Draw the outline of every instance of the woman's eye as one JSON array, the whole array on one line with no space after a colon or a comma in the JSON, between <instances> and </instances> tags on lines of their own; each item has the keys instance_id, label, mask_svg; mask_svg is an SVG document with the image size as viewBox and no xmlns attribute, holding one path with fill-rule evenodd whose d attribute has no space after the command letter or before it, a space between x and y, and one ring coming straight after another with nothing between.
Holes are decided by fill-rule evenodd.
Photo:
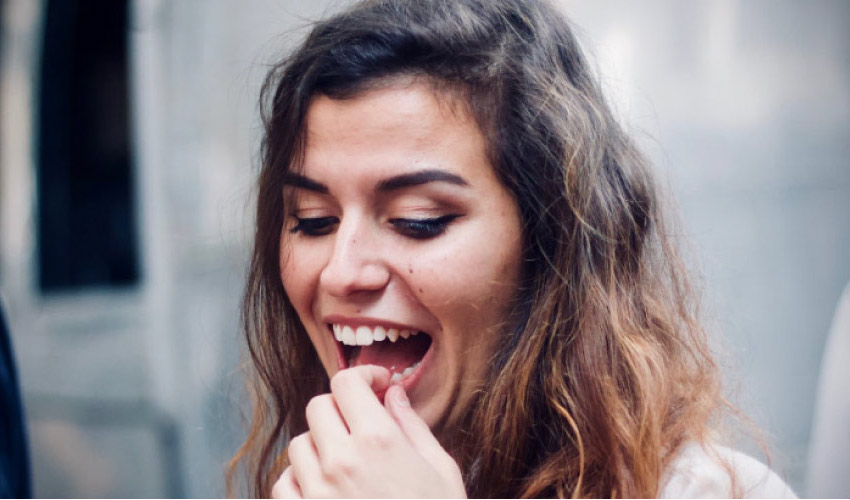
<instances>
[{"instance_id":1,"label":"woman's eye","mask_svg":"<svg viewBox=\"0 0 850 500\"><path fill-rule=\"evenodd\" d=\"M438 236L443 233L449 224L461 216L457 214L451 214L435 218L418 219L400 218L390 219L389 221L399 233L407 237L415 239L428 239Z\"/></svg>"},{"instance_id":2,"label":"woman's eye","mask_svg":"<svg viewBox=\"0 0 850 500\"><path fill-rule=\"evenodd\" d=\"M294 217L298 223L289 231L292 233L302 233L307 236L322 236L330 233L338 221L337 217L330 216L326 217L304 218Z\"/></svg>"}]
</instances>

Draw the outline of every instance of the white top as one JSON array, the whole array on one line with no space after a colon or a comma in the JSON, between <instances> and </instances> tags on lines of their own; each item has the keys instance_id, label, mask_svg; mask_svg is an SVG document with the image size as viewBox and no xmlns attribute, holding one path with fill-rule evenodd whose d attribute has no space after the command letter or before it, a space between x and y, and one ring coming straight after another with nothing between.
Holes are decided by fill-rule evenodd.
<instances>
[{"instance_id":1,"label":"white top","mask_svg":"<svg viewBox=\"0 0 850 500\"><path fill-rule=\"evenodd\" d=\"M700 444L692 443L685 446L669 468L666 481L660 495L661 498L728 498L736 496L733 490L730 475L723 463L727 462L736 476L738 493L744 498L796 498L794 492L778 475L756 459L731 449L719 446L712 446L710 455Z\"/></svg>"}]
</instances>

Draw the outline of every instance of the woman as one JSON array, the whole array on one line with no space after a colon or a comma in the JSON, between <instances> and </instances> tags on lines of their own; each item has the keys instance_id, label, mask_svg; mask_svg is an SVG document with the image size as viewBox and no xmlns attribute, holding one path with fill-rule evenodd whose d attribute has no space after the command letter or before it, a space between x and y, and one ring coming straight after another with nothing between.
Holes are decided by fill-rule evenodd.
<instances>
[{"instance_id":1,"label":"woman","mask_svg":"<svg viewBox=\"0 0 850 500\"><path fill-rule=\"evenodd\" d=\"M245 462L255 495L288 497L413 496L614 496L786 494L787 487L759 463L715 445L711 428L725 407L715 367L694 310L683 268L668 240L647 164L612 116L565 19L547 2L523 0L377 0L364 2L316 25L304 43L269 74L264 91L265 141L259 187L255 246L243 312L258 396L250 436L233 463Z\"/></svg>"}]
</instances>

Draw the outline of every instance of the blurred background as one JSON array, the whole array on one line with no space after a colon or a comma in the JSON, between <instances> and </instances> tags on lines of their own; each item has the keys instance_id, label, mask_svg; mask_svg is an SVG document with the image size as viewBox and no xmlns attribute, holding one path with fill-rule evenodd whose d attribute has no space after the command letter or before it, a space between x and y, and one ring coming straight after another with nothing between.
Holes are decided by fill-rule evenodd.
<instances>
[{"instance_id":1,"label":"blurred background","mask_svg":"<svg viewBox=\"0 0 850 500\"><path fill-rule=\"evenodd\" d=\"M258 89L269 64L300 38L307 23L348 3L334 0L0 0L0 292L14 342L29 427L35 494L44 497L212 497L223 495L223 468L244 435L238 306L250 243L253 185L260 132L256 104ZM724 350L731 396L767 431L774 448L773 464L801 495L811 490L806 480L821 361L836 304L850 276L850 2L821 0L586 1L561 0L604 80L613 106L650 155L680 207L695 263L702 271L709 325ZM850 380L837 387L850 396ZM836 354L850 364L850 350Z\"/></svg>"}]
</instances>

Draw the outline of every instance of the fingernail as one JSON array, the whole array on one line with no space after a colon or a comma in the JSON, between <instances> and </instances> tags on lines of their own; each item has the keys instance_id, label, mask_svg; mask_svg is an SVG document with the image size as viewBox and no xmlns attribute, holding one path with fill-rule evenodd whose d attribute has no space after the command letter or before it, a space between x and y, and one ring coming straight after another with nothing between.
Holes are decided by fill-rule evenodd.
<instances>
[{"instance_id":1,"label":"fingernail","mask_svg":"<svg viewBox=\"0 0 850 500\"><path fill-rule=\"evenodd\" d=\"M404 407L410 407L410 402L406 394L406 391L399 385L398 388L394 390L395 394L395 400L398 405Z\"/></svg>"}]
</instances>

